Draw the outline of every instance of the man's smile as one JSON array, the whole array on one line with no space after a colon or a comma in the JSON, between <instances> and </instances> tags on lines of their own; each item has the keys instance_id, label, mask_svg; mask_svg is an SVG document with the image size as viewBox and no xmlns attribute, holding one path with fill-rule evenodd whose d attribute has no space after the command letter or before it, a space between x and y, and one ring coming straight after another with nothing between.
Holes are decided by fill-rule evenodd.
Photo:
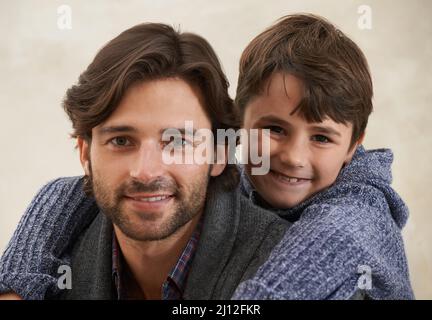
<instances>
[{"instance_id":1,"label":"man's smile","mask_svg":"<svg viewBox=\"0 0 432 320\"><path fill-rule=\"evenodd\" d=\"M158 210L162 209L169 204L174 197L173 195L159 195L143 196L139 195L141 196L136 196L132 197L126 196L124 198L127 204L133 208L134 210L147 212L148 211Z\"/></svg>"},{"instance_id":2,"label":"man's smile","mask_svg":"<svg viewBox=\"0 0 432 320\"><path fill-rule=\"evenodd\" d=\"M125 197L136 201L149 202L153 202L160 201L173 197L173 194L165 193L159 193L157 194L142 194L126 195Z\"/></svg>"}]
</instances>

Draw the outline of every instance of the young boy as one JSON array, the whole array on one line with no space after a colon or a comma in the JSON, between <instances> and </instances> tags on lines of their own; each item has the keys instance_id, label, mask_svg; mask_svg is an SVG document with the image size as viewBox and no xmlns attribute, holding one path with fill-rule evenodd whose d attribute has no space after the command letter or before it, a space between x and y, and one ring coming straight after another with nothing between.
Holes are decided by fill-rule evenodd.
<instances>
[{"instance_id":1,"label":"young boy","mask_svg":"<svg viewBox=\"0 0 432 320\"><path fill-rule=\"evenodd\" d=\"M241 181L243 193L258 205L274 211L294 223L254 278L242 283L233 298L258 299L341 299L363 295L376 299L401 299L413 297L400 229L406 224L408 210L403 201L390 186L392 155L390 150L365 151L361 145L372 108L372 83L366 59L357 45L325 19L311 15L294 15L285 17L251 41L241 57L236 103L240 109L245 129L268 129L270 133L270 172L266 175L252 175L251 164L244 167Z\"/></svg>"},{"instance_id":2,"label":"young boy","mask_svg":"<svg viewBox=\"0 0 432 320\"><path fill-rule=\"evenodd\" d=\"M366 60L358 47L341 32L322 18L310 15L291 15L283 18L276 24L255 38L245 50L241 59L236 103L242 113L244 129L270 129L270 172L265 176L251 175L252 164L241 169L241 181L238 191L259 206L275 212L284 218L294 223L253 278L242 283L233 296L239 299L344 299L368 297L375 299L413 299L403 243L400 231L406 222L408 211L404 203L390 186L392 153L388 150L365 151L361 146L368 118L372 110L372 84ZM57 260L59 254L48 252L42 262L51 265L52 275L38 275L45 291L55 292L56 267L62 263ZM19 293L21 275L17 275L13 283L0 279L0 291L5 292L8 286L24 297L31 297L24 289ZM66 244L83 228L90 217L82 215L73 235L65 235L57 240ZM14 269L13 256L7 256L3 262L3 273ZM82 199L83 206L91 207L95 203L90 199ZM41 210L30 208L26 215L30 215L32 210Z\"/></svg>"}]
</instances>

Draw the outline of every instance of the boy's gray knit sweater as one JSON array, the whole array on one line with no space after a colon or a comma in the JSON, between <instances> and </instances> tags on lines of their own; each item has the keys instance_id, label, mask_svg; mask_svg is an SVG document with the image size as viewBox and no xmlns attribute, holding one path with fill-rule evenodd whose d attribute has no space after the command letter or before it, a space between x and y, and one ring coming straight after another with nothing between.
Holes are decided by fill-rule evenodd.
<instances>
[{"instance_id":1,"label":"boy's gray knit sweater","mask_svg":"<svg viewBox=\"0 0 432 320\"><path fill-rule=\"evenodd\" d=\"M237 299L348 299L361 289L371 299L414 299L410 283L407 263L401 231L408 218L408 209L402 200L390 185L392 181L391 168L394 154L388 149L366 151L361 145L356 152L351 163L342 170L333 186L321 192L294 208L283 210L272 210L291 221L296 221L286 233L282 241L274 248L270 257L253 278L240 284L232 298ZM250 182L242 171L241 190L253 201L265 207L265 203L254 190ZM372 281L368 282L367 270L371 271Z\"/></svg>"},{"instance_id":2,"label":"boy's gray knit sweater","mask_svg":"<svg viewBox=\"0 0 432 320\"><path fill-rule=\"evenodd\" d=\"M372 273L372 289L366 293L374 299L413 299L403 242L400 231L408 218L408 210L403 202L390 186L392 154L389 150L367 151L360 147L349 166L343 169L334 185L293 209L277 212L282 216L292 221L296 221L286 234L283 240L274 250L269 259L260 269L254 278L241 284L233 298L252 299L348 299L358 290L359 266L370 266ZM82 179L74 177L57 179L43 187L27 209L0 261L0 292L14 291L26 299L42 299L58 293L57 281L59 265L69 264L70 246L79 234L93 219L98 211L94 199L86 198L82 190ZM266 206L253 190L244 174L238 192L242 192L260 205Z\"/></svg>"}]
</instances>

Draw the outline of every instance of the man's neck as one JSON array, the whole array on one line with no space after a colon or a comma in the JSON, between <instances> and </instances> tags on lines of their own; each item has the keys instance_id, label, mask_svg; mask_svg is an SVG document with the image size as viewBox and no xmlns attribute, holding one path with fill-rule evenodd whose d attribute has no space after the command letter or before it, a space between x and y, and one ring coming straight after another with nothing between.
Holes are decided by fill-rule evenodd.
<instances>
[{"instance_id":1,"label":"man's neck","mask_svg":"<svg viewBox=\"0 0 432 320\"><path fill-rule=\"evenodd\" d=\"M165 239L156 241L139 241L128 238L118 227L114 225L114 230L125 261L127 266L146 299L161 299L162 286L170 272L174 267L192 235L201 216L201 214L195 217L185 225L179 229L176 233Z\"/></svg>"}]
</instances>

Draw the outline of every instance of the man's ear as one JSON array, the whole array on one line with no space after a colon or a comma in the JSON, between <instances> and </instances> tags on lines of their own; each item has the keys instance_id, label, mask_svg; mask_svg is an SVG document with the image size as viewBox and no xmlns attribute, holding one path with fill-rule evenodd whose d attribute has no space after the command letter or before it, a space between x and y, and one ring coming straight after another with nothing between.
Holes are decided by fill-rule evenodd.
<instances>
[{"instance_id":1,"label":"man's ear","mask_svg":"<svg viewBox=\"0 0 432 320\"><path fill-rule=\"evenodd\" d=\"M346 158L344 162L344 165L348 164L351 161L354 154L358 147L359 146L363 143L365 135L365 132L363 132L358 139L351 148L348 153Z\"/></svg>"},{"instance_id":2,"label":"man's ear","mask_svg":"<svg viewBox=\"0 0 432 320\"><path fill-rule=\"evenodd\" d=\"M85 175L90 176L90 152L89 154L90 149L89 142L84 139L85 138L79 137L77 139L77 144L79 149L80 157L80 161L85 173Z\"/></svg>"},{"instance_id":3,"label":"man's ear","mask_svg":"<svg viewBox=\"0 0 432 320\"><path fill-rule=\"evenodd\" d=\"M227 148L223 145L216 145L215 155L214 159L216 159L216 160L212 166L210 171L210 175L214 177L221 175L227 165L228 157L228 152ZM222 160L221 155L224 155L223 162Z\"/></svg>"}]
</instances>

